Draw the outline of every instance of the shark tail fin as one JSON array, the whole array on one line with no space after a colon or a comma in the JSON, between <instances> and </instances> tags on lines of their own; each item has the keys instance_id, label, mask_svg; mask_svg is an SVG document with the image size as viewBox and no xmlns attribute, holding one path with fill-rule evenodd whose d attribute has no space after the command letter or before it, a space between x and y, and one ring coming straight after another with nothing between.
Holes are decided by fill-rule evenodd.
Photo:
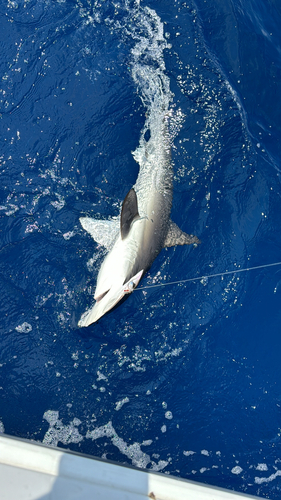
<instances>
[{"instance_id":1,"label":"shark tail fin","mask_svg":"<svg viewBox=\"0 0 281 500\"><path fill-rule=\"evenodd\" d=\"M200 244L201 242L196 236L192 235L190 235L182 231L174 222L170 221L170 223L166 238L164 243L164 247L170 247L178 245Z\"/></svg>"}]
</instances>

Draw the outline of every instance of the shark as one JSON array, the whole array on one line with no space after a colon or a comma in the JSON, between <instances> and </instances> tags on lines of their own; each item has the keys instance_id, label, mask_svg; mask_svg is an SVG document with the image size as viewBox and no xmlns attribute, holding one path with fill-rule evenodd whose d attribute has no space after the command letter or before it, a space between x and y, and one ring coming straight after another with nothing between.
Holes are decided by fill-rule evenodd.
<instances>
[{"instance_id":1,"label":"shark","mask_svg":"<svg viewBox=\"0 0 281 500\"><path fill-rule=\"evenodd\" d=\"M171 158L171 140L167 131L167 118L165 115L157 127L150 131L150 137L146 141L144 130L138 149L132 154L140 167L135 185L129 190L122 204L120 216L114 219L104 220L87 217L80 217L80 222L82 226L93 238L96 242L106 248L107 252L99 270L94 297L95 303L81 317L78 323L78 327L86 327L96 322L113 308L127 295L132 293L163 248L179 245L197 245L201 242L196 236L183 232L170 218L173 195L173 168Z\"/></svg>"}]
</instances>

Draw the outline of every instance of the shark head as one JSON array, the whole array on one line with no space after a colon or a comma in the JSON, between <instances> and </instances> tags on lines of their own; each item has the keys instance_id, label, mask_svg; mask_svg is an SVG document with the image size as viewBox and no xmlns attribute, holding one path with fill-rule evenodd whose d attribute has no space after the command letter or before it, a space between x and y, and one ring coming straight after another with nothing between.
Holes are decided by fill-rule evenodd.
<instances>
[{"instance_id":1,"label":"shark head","mask_svg":"<svg viewBox=\"0 0 281 500\"><path fill-rule=\"evenodd\" d=\"M127 282L122 284L120 280L113 281L109 289L100 294L99 295L95 294L95 303L93 307L82 315L78 325L80 327L84 326L88 326L97 321L105 314L118 304L123 297L133 292L133 291L138 285L140 281L143 274L143 269L130 278ZM103 283L109 282L106 275L106 279ZM102 288L98 287L100 283L97 283L97 290ZM100 278L103 278L102 274ZM106 288L109 286L107 284Z\"/></svg>"}]
</instances>

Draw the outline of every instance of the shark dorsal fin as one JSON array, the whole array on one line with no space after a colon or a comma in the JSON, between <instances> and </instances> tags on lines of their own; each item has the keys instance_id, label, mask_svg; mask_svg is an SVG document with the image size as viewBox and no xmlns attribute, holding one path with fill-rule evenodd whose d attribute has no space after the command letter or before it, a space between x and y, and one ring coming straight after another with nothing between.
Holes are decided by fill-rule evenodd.
<instances>
[{"instance_id":1,"label":"shark dorsal fin","mask_svg":"<svg viewBox=\"0 0 281 500\"><path fill-rule=\"evenodd\" d=\"M139 217L138 208L137 197L134 189L132 188L128 193L125 198L122 205L120 225L121 237L123 240L127 236L130 230L131 225L134 219Z\"/></svg>"}]
</instances>

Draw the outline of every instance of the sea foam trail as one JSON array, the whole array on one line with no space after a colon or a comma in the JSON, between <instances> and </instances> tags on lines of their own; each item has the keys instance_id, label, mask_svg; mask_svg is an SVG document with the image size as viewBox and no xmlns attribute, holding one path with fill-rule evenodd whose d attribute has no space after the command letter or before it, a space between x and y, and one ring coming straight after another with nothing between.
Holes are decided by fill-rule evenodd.
<instances>
[{"instance_id":1,"label":"sea foam trail","mask_svg":"<svg viewBox=\"0 0 281 500\"><path fill-rule=\"evenodd\" d=\"M183 117L179 110L175 113L173 102L173 94L170 88L170 80L166 73L166 69L164 57L165 50L171 49L171 45L168 43L164 33L164 26L162 21L155 11L147 7L140 7L138 3L135 8L129 11L125 30L126 35L136 43L131 50L131 74L140 98L146 110L146 118L140 137L139 146L133 154L135 159L140 163L146 143L145 137L148 130L153 143L159 143L159 136L163 141L167 141L167 146L170 147L174 136L178 133ZM167 120L164 137L163 134L163 119L173 115L173 134L169 124L170 120Z\"/></svg>"}]
</instances>

